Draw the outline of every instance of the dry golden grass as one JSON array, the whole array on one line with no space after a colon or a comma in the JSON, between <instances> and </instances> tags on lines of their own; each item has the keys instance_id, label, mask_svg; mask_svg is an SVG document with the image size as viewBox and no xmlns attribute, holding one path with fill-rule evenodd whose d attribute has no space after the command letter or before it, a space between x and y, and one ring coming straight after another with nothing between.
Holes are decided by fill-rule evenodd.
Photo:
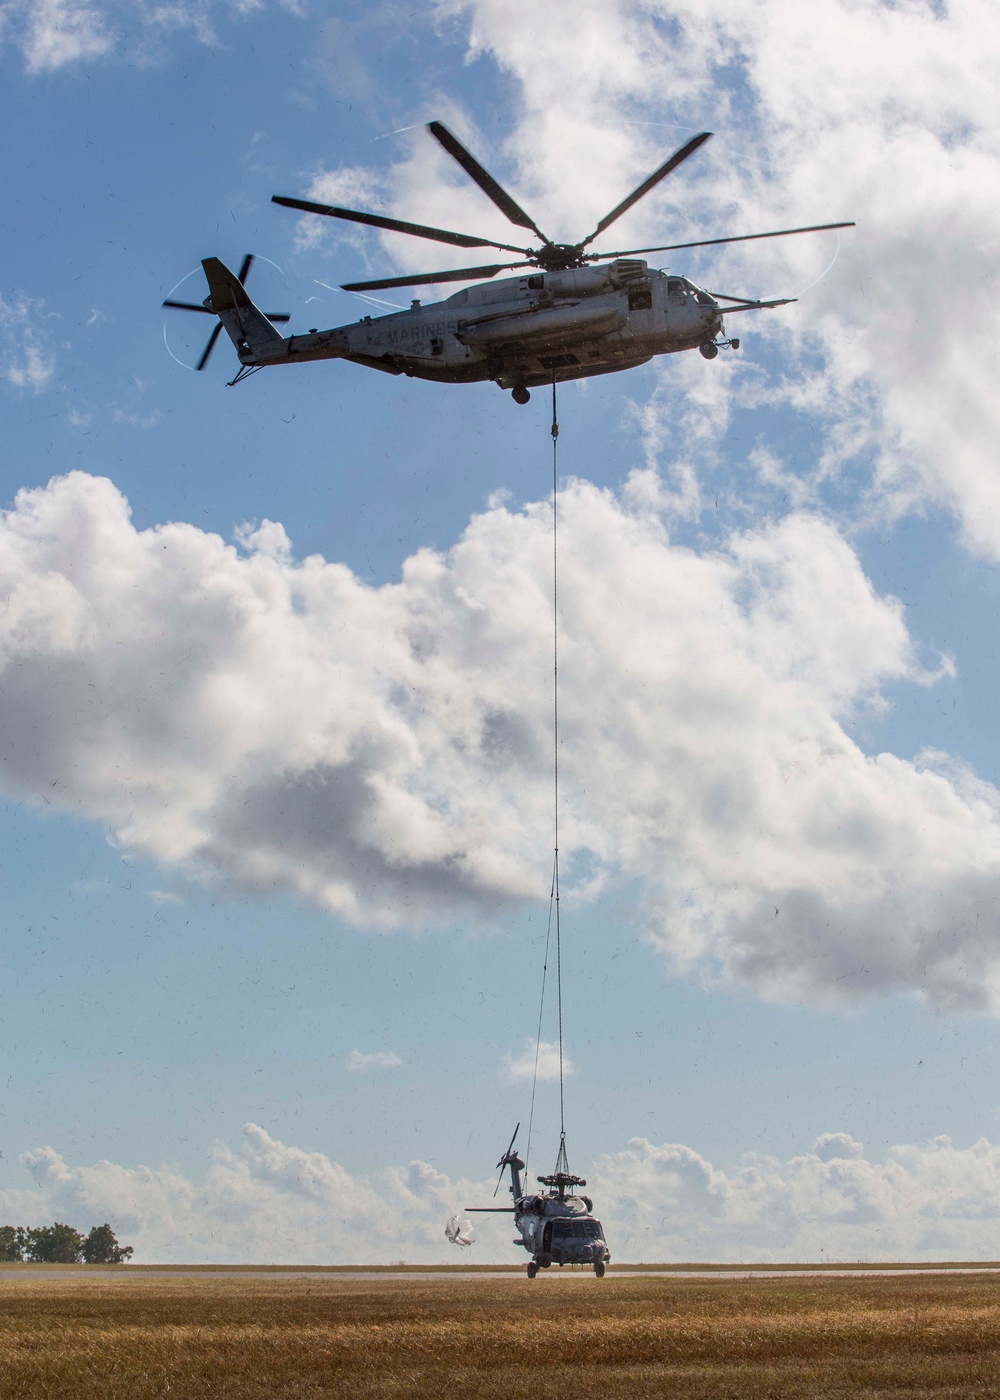
<instances>
[{"instance_id":1,"label":"dry golden grass","mask_svg":"<svg viewBox=\"0 0 1000 1400\"><path fill-rule=\"evenodd\" d=\"M150 1275L127 1269L91 1275L0 1272L0 1395L5 1400L160 1400L236 1400L303 1400L307 1397L483 1397L496 1400L671 1396L694 1400L863 1397L1000 1397L1000 1279L983 1276L721 1280L611 1276L599 1282L590 1275L429 1280L383 1277L367 1283L328 1275Z\"/></svg>"}]
</instances>

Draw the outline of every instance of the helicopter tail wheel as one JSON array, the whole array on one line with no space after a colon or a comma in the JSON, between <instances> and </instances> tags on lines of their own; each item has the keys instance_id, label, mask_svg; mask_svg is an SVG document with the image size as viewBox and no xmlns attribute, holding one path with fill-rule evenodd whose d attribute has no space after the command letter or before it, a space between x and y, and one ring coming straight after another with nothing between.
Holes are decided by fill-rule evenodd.
<instances>
[{"instance_id":1,"label":"helicopter tail wheel","mask_svg":"<svg viewBox=\"0 0 1000 1400\"><path fill-rule=\"evenodd\" d=\"M705 342L699 347L701 355L707 360L711 360L717 357L718 353L718 347L712 342Z\"/></svg>"},{"instance_id":2,"label":"helicopter tail wheel","mask_svg":"<svg viewBox=\"0 0 1000 1400\"><path fill-rule=\"evenodd\" d=\"M605 1265L603 1261L596 1261L594 1267L595 1274L597 1278L603 1278L605 1274Z\"/></svg>"},{"instance_id":3,"label":"helicopter tail wheel","mask_svg":"<svg viewBox=\"0 0 1000 1400\"><path fill-rule=\"evenodd\" d=\"M527 1277L532 1280L537 1275L538 1269L538 1264L534 1261L532 1261L527 1264Z\"/></svg>"},{"instance_id":4,"label":"helicopter tail wheel","mask_svg":"<svg viewBox=\"0 0 1000 1400\"><path fill-rule=\"evenodd\" d=\"M512 391L512 397L514 402L520 405L524 405L528 403L530 399L530 392L522 385L518 385Z\"/></svg>"}]
</instances>

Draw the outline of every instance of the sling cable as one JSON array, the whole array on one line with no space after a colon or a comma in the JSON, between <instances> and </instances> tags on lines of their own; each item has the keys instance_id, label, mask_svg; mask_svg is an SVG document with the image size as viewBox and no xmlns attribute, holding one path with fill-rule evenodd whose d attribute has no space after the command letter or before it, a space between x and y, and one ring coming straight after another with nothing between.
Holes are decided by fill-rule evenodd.
<instances>
[{"instance_id":1,"label":"sling cable","mask_svg":"<svg viewBox=\"0 0 1000 1400\"><path fill-rule=\"evenodd\" d=\"M601 1278L611 1257L600 1220L594 1216L591 1197L575 1194L575 1188L588 1185L584 1178L571 1174L566 1149L564 1081L565 1075L559 870L559 641L558 546L558 423L556 409L556 387L553 379L552 398L552 591L553 627L552 671L553 675L553 867L540 1000L526 1153L523 1161L514 1147L520 1123L498 1165L500 1171L494 1197L508 1167L513 1204L508 1207L466 1207L469 1211L512 1214L519 1238L513 1241L528 1250L527 1276L530 1280L553 1265L590 1267ZM548 1188L544 1193L527 1190L527 1164L529 1160L538 1076L546 985L553 932L555 936L555 965L557 997L560 1140L554 1172L536 1177L539 1184ZM449 1238L462 1243L460 1218L450 1220L446 1232Z\"/></svg>"},{"instance_id":2,"label":"sling cable","mask_svg":"<svg viewBox=\"0 0 1000 1400\"><path fill-rule=\"evenodd\" d=\"M552 447L552 606L553 628L552 661L553 689L553 819L554 849L548 920L543 965L526 1153L526 1162L530 1160L531 1141L542 1036L542 1027L548 966L553 930L555 935L560 1129L559 1146L553 1177L569 1178L570 1174L565 1139L564 1046L561 941L559 856L559 610L558 577L558 429L556 383L553 378L551 431Z\"/></svg>"}]
</instances>

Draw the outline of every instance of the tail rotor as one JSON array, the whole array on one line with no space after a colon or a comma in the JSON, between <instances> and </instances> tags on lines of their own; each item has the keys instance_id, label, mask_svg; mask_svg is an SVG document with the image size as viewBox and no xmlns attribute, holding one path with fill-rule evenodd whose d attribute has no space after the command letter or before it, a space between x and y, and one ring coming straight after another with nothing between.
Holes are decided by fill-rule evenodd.
<instances>
[{"instance_id":1,"label":"tail rotor","mask_svg":"<svg viewBox=\"0 0 1000 1400\"><path fill-rule=\"evenodd\" d=\"M183 302L169 298L162 303L164 308L177 309L216 316L210 297L205 302L199 304ZM223 328L220 320L213 329L203 352L195 368L198 372L204 370ZM248 274L255 260L254 254L246 254L237 277L240 284L244 285ZM273 324L287 323L291 318L288 314L278 313L264 313L269 321Z\"/></svg>"},{"instance_id":2,"label":"tail rotor","mask_svg":"<svg viewBox=\"0 0 1000 1400\"><path fill-rule=\"evenodd\" d=\"M499 1175L496 1187L492 1196L495 1198L498 1192L503 1177L504 1171L509 1164L509 1161L520 1126L518 1122L511 1139L508 1148L497 1165L499 1169Z\"/></svg>"}]
</instances>

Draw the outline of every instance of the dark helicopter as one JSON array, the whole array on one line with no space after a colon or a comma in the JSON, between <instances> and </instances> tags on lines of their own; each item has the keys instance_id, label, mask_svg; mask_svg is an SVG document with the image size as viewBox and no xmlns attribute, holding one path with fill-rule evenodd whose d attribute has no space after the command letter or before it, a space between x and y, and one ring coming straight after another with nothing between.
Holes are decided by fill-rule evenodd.
<instances>
[{"instance_id":1,"label":"dark helicopter","mask_svg":"<svg viewBox=\"0 0 1000 1400\"><path fill-rule=\"evenodd\" d=\"M589 1196L574 1194L574 1188L587 1186L586 1179L569 1173L564 1138L561 1143L556 1168L552 1174L537 1176L537 1182L550 1188L546 1193L523 1193L521 1174L526 1165L514 1148L518 1124L507 1151L497 1164L502 1176L505 1168L509 1167L511 1178L510 1190L514 1203L512 1207L466 1207L466 1211L478 1213L513 1213L520 1238L513 1241L528 1251L527 1277L534 1278L540 1268L572 1264L592 1266L597 1277L603 1277L610 1255L600 1221L593 1216L593 1203Z\"/></svg>"},{"instance_id":2,"label":"dark helicopter","mask_svg":"<svg viewBox=\"0 0 1000 1400\"><path fill-rule=\"evenodd\" d=\"M202 370L223 326L235 344L242 365L231 384L266 366L338 358L386 372L447 383L495 382L521 404L528 402L530 387L609 373L643 364L656 355L696 349L708 360L716 357L720 347L738 348L739 340L725 338L723 316L785 305L795 298L763 300L707 292L683 277L649 268L639 254L727 244L853 226L843 222L604 253L588 251L590 243L695 152L712 134L704 131L688 141L598 223L593 233L573 244L553 242L445 126L433 121L428 130L514 225L531 231L540 241L539 247L524 247L345 208L277 195L271 201L283 206L465 248L490 248L521 255L522 261L344 283L343 290L358 292L494 278L499 272L533 269L495 283L481 282L427 306L415 299L409 309L378 317L366 316L354 324L282 337L273 324L290 318L260 312L242 286L252 259L248 256L238 277L216 258L203 259L210 295L201 305L168 300L163 305L220 317L197 367Z\"/></svg>"}]
</instances>

